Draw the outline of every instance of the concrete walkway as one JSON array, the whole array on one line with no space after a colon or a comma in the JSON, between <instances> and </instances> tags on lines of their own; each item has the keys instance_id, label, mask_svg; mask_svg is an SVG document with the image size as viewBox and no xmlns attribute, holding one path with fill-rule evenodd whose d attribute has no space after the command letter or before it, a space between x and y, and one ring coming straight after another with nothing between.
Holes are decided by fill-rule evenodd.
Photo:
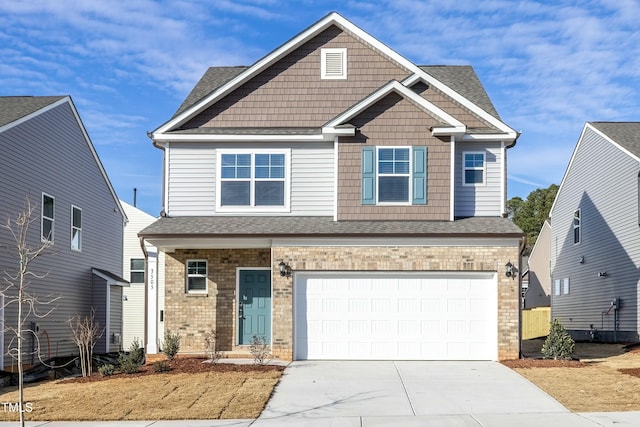
<instances>
[{"instance_id":1,"label":"concrete walkway","mask_svg":"<svg viewBox=\"0 0 640 427\"><path fill-rule=\"evenodd\" d=\"M234 420L125 421L119 422L27 422L29 427L94 427L263 427L268 426L341 427L412 426L463 427L553 427L640 426L640 412L606 413L572 413L520 375L498 363L488 362L309 362L290 363L265 410L258 419ZM17 425L17 422L0 422L0 427Z\"/></svg>"}]
</instances>

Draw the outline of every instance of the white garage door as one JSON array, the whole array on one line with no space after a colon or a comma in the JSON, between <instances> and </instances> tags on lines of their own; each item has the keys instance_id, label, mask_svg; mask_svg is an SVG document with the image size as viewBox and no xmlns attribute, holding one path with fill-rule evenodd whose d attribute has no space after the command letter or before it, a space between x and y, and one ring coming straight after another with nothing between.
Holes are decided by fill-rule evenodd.
<instances>
[{"instance_id":1,"label":"white garage door","mask_svg":"<svg viewBox=\"0 0 640 427\"><path fill-rule=\"evenodd\" d=\"M317 359L386 360L497 360L497 280L495 274L461 273L433 274L335 273L296 273L294 289L294 356L296 360Z\"/></svg>"}]
</instances>

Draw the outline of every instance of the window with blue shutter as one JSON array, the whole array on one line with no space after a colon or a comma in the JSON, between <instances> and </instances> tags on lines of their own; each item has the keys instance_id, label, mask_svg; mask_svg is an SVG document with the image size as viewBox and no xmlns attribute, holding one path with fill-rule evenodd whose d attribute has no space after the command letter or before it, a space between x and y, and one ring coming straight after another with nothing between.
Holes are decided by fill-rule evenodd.
<instances>
[{"instance_id":1,"label":"window with blue shutter","mask_svg":"<svg viewBox=\"0 0 640 427\"><path fill-rule=\"evenodd\" d=\"M421 146L419 147L363 147L362 154L362 205L387 204L402 204L427 205L427 147Z\"/></svg>"}]
</instances>

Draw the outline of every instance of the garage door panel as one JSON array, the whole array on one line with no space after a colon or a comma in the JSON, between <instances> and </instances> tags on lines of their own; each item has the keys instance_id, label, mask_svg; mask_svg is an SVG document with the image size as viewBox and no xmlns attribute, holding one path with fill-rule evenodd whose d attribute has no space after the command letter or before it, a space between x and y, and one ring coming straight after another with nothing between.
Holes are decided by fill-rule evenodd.
<instances>
[{"instance_id":1,"label":"garage door panel","mask_svg":"<svg viewBox=\"0 0 640 427\"><path fill-rule=\"evenodd\" d=\"M462 275L456 277L401 275L394 277L387 274L331 275L324 277L316 273L307 276L297 273L294 291L294 347L296 359L393 359L432 360L495 359L497 355L497 285L495 275L485 275L479 278Z\"/></svg>"}]
</instances>

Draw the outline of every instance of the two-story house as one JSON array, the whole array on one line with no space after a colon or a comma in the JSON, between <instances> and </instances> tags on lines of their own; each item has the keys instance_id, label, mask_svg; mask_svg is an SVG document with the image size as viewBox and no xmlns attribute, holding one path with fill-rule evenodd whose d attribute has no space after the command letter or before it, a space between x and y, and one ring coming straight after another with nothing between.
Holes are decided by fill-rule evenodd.
<instances>
[{"instance_id":1,"label":"two-story house","mask_svg":"<svg viewBox=\"0 0 640 427\"><path fill-rule=\"evenodd\" d=\"M640 229L640 122L589 122L584 125L564 175L550 213L551 234L550 245L551 276L551 317L559 319L576 339L593 339L612 342L636 342L640 337L640 271Z\"/></svg>"},{"instance_id":2,"label":"two-story house","mask_svg":"<svg viewBox=\"0 0 640 427\"><path fill-rule=\"evenodd\" d=\"M42 314L52 311L44 317L38 317L31 309L23 325L33 332L26 335L24 362L30 364L52 357L77 354L77 348L71 339L71 330L67 321L74 316L88 316L93 308L102 333L93 350L97 353L121 350L120 339L122 332L122 288L129 284L122 277L123 228L126 216L70 96L0 97L0 194L2 201L0 212L3 225L25 210L29 202L34 209L25 244L34 249L49 241L50 247L31 264L26 291L41 303L34 304L35 312ZM8 328L16 328L18 320L17 294L15 287L9 287L5 279L17 283L8 276L15 276L20 266L15 237L4 226L0 230L0 283L5 296L0 298L0 332L0 366L15 366L16 361L7 355L9 349L15 356L16 348L15 336ZM43 304L54 299L53 304Z\"/></svg>"},{"instance_id":3,"label":"two-story house","mask_svg":"<svg viewBox=\"0 0 640 427\"><path fill-rule=\"evenodd\" d=\"M163 216L139 235L165 253L165 328L182 334L184 352L202 352L205 332L216 331L218 351L243 350L256 337L264 337L276 356L286 359L506 359L519 357L519 283L517 271L523 233L505 217L507 149L515 144L518 134L501 120L471 66L417 66L336 13L331 13L249 67L216 67L208 69L173 117L150 134L154 145L164 151Z\"/></svg>"}]
</instances>

